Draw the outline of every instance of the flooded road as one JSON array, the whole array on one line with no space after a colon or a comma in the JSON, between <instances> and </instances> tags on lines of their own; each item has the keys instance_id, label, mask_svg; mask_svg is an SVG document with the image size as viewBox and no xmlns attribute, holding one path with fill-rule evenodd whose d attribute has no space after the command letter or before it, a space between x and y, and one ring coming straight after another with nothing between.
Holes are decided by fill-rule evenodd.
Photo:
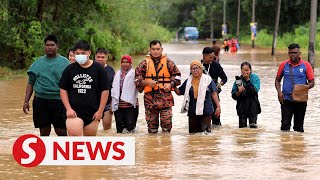
<instances>
[{"instance_id":1,"label":"flooded road","mask_svg":"<svg viewBox=\"0 0 320 180\"><path fill-rule=\"evenodd\" d=\"M33 168L25 168L17 164L12 157L12 145L19 136L29 133L39 135L38 130L33 128L32 113L25 115L22 111L26 82L26 78L9 81L0 81L0 97L1 101L0 112L0 169L1 179L105 179L243 179L320 179L319 171L320 167L320 137L319 133L320 124L319 77L320 73L318 68L315 69L316 86L310 91L308 105L305 120L305 133L289 132L280 132L281 113L276 91L274 87L274 80L279 63L288 58L285 50L275 57L270 57L270 50L261 48L254 49L248 48L241 48L237 54L225 53L221 51L221 64L230 80L222 88L220 95L222 112L221 116L222 128L214 129L212 134L208 135L201 134L189 135L187 118L186 114L180 114L183 97L175 96L175 105L173 109L173 128L171 134L164 134L148 135L144 115L143 94L139 94L140 113L137 124L137 133L133 135L116 134L115 125L113 121L112 131L104 132L100 124L98 136L132 136L136 138L136 164L132 166L40 166ZM240 65L245 60L252 64L253 72L259 75L261 82L261 89L259 96L262 112L258 117L258 129L238 129L238 118L235 107L236 103L231 97L232 84L236 75L240 75ZM201 59L203 47L210 44L200 44L192 42L186 43L172 43L163 45L164 51L178 66L182 74L183 81L187 78L189 71L189 65L192 60ZM134 57L134 65L138 64L144 57ZM120 62L112 65L118 70ZM302 54L303 59L307 59L307 54Z\"/></svg>"}]
</instances>

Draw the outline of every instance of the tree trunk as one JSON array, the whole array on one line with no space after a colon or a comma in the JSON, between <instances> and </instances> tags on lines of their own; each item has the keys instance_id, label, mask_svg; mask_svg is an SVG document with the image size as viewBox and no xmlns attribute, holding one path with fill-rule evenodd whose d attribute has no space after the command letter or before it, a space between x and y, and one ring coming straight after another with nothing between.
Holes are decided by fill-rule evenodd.
<instances>
[{"instance_id":1,"label":"tree trunk","mask_svg":"<svg viewBox=\"0 0 320 180\"><path fill-rule=\"evenodd\" d=\"M214 32L213 25L213 21L211 18L210 23L210 37L211 41L212 41L214 37L214 33L213 30Z\"/></svg>"},{"instance_id":2,"label":"tree trunk","mask_svg":"<svg viewBox=\"0 0 320 180\"><path fill-rule=\"evenodd\" d=\"M309 39L308 56L308 63L309 61L311 65L314 70L314 63L315 55L314 57L315 45L315 41L316 29L317 11L317 0L311 0L311 4L310 21L310 26Z\"/></svg>"},{"instance_id":3,"label":"tree trunk","mask_svg":"<svg viewBox=\"0 0 320 180\"><path fill-rule=\"evenodd\" d=\"M56 22L58 19L58 5L59 1L56 1L55 4L55 8L53 14L53 22Z\"/></svg>"},{"instance_id":4,"label":"tree trunk","mask_svg":"<svg viewBox=\"0 0 320 180\"><path fill-rule=\"evenodd\" d=\"M276 43L278 31L279 23L280 14L281 4L281 0L277 0L277 7L276 9L275 24L273 37L272 50L271 55L273 56L275 55Z\"/></svg>"},{"instance_id":5,"label":"tree trunk","mask_svg":"<svg viewBox=\"0 0 320 180\"><path fill-rule=\"evenodd\" d=\"M239 42L240 31L239 33L240 21L240 0L238 0L238 6L237 21L237 30L236 35L238 39Z\"/></svg>"},{"instance_id":6,"label":"tree trunk","mask_svg":"<svg viewBox=\"0 0 320 180\"><path fill-rule=\"evenodd\" d=\"M37 8L36 17L41 23L42 21L43 15L44 1L45 0L37 0Z\"/></svg>"}]
</instances>

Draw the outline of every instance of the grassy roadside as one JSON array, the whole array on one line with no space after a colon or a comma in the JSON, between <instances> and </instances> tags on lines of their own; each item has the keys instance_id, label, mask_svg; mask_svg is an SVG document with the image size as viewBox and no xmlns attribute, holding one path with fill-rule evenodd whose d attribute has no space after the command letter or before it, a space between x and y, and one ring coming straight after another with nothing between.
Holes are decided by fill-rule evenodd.
<instances>
[{"instance_id":1,"label":"grassy roadside","mask_svg":"<svg viewBox=\"0 0 320 180\"><path fill-rule=\"evenodd\" d=\"M6 67L0 66L0 81L9 80L20 78L27 77L27 69L25 69L13 70L8 67ZM270 48L270 54L271 52L271 46L267 45L265 45L255 42L256 48L262 47L260 48ZM251 38L250 41L246 40L241 40L241 45L244 46L251 46ZM320 62L320 51L318 50L315 51L315 56L316 62ZM277 52L282 51L287 51L287 47L283 46L279 47L278 46L277 44ZM303 54L304 54L306 57L308 53L308 49L304 47L301 48ZM204 44L211 44L211 41L209 40L205 40L203 41L199 41L199 43ZM223 39L219 39L218 42L218 44L221 48L221 44L223 41Z\"/></svg>"},{"instance_id":2,"label":"grassy roadside","mask_svg":"<svg viewBox=\"0 0 320 180\"><path fill-rule=\"evenodd\" d=\"M304 55L305 59L308 55L308 46L306 47L301 47L300 49L303 57ZM271 53L272 46L270 45L271 46L266 45L262 45L258 43L255 43L255 47L258 48L269 48L270 50L270 55ZM288 48L284 46L279 47L278 44L276 48L276 53L281 52L279 51L283 51L287 52L288 50ZM316 61L320 61L320 50L315 50L315 59ZM251 46L251 42L246 41L242 41L240 42L242 46L245 45L245 46L249 46L249 47ZM305 60L307 60L306 58ZM241 46L240 47L241 49Z\"/></svg>"},{"instance_id":3,"label":"grassy roadside","mask_svg":"<svg viewBox=\"0 0 320 180\"><path fill-rule=\"evenodd\" d=\"M14 70L11 69L7 67L4 67L0 66L0 79L1 81L6 80L10 80L18 78L26 77L26 73L27 71L26 69Z\"/></svg>"}]
</instances>

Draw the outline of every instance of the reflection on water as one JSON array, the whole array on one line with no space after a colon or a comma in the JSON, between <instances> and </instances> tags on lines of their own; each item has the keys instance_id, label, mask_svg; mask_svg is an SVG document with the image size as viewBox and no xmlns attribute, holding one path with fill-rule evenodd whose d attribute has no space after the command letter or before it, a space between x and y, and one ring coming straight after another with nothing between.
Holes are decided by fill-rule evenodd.
<instances>
[{"instance_id":1,"label":"reflection on water","mask_svg":"<svg viewBox=\"0 0 320 180\"><path fill-rule=\"evenodd\" d=\"M307 173L308 171L307 167L310 161L306 158L308 152L306 150L305 140L303 135L299 134L284 133L280 135L280 150L279 152L282 159L282 168L287 171L289 172L298 173Z\"/></svg>"},{"instance_id":2,"label":"reflection on water","mask_svg":"<svg viewBox=\"0 0 320 180\"><path fill-rule=\"evenodd\" d=\"M301 158L305 156L306 156L307 153L305 147L306 147L305 142L304 136L300 134L299 134L284 133L280 135L280 155L284 160L288 160L296 158Z\"/></svg>"},{"instance_id":3,"label":"reflection on water","mask_svg":"<svg viewBox=\"0 0 320 180\"><path fill-rule=\"evenodd\" d=\"M85 179L83 177L83 172L85 168L86 167L80 166L66 166L65 170L66 174L65 178L68 179L74 179L81 180Z\"/></svg>"},{"instance_id":4,"label":"reflection on water","mask_svg":"<svg viewBox=\"0 0 320 180\"><path fill-rule=\"evenodd\" d=\"M318 132L320 125L319 111L320 103L318 98L319 86L317 82L319 75L319 69L315 68L316 86L310 92L305 121L305 133L298 133L294 132L284 133L279 131L281 118L280 105L277 100L277 95L274 86L274 80L279 63L287 57L286 50L271 58L269 49L258 48L254 49L242 47L237 54L221 53L221 63L229 79L226 85L222 87L222 91L220 95L222 111L221 117L222 127L214 130L210 135L198 134L188 135L188 122L186 114L179 114L183 97L174 95L176 104L173 108L173 128L171 134L164 134L148 135L144 115L143 94L139 94L140 112L137 124L137 134L129 135L136 137L136 164L132 166L43 166L32 168L24 168L15 163L11 154L13 143L18 136L29 133L39 134L38 130L34 129L32 121L32 111L27 116L21 111L25 92L26 78L9 81L0 81L0 173L2 179L128 179L219 179L319 179L318 171L320 167L320 136ZM247 60L253 65L253 72L259 75L261 80L261 90L259 98L263 112L258 117L258 129L238 129L238 118L235 107L236 103L231 97L231 90L234 77L240 74L240 63ZM184 42L180 43L164 44L164 51L168 53L168 57L175 61L182 73L182 80L187 79L189 72L189 65L192 60L203 58L201 54L203 47L210 44ZM98 136L127 136L116 133L114 121L112 131L104 132L101 125L98 132ZM133 56L134 68L144 57L142 56ZM115 69L119 69L120 62L110 63ZM305 54L301 55L306 58Z\"/></svg>"},{"instance_id":5,"label":"reflection on water","mask_svg":"<svg viewBox=\"0 0 320 180\"><path fill-rule=\"evenodd\" d=\"M217 138L213 136L205 136L201 134L198 134L194 135L188 135L187 143L185 147L185 158L188 159L188 162L194 162L191 164L203 164L204 162L209 163L209 162L213 162L215 158L219 155L219 150L218 145Z\"/></svg>"},{"instance_id":6,"label":"reflection on water","mask_svg":"<svg viewBox=\"0 0 320 180\"><path fill-rule=\"evenodd\" d=\"M143 147L143 152L141 157L140 155L140 158L141 164L150 165L157 163L164 165L165 165L171 161L172 155L172 149L170 136L165 134L166 135L160 136L155 135L153 138L148 138L142 139L144 148Z\"/></svg>"},{"instance_id":7,"label":"reflection on water","mask_svg":"<svg viewBox=\"0 0 320 180\"><path fill-rule=\"evenodd\" d=\"M255 129L241 128L243 129L234 130L231 132L234 136L234 140L236 144L234 152L236 155L242 158L255 158L257 155L257 151L256 147L259 145L257 141L258 136L259 132L259 129Z\"/></svg>"}]
</instances>

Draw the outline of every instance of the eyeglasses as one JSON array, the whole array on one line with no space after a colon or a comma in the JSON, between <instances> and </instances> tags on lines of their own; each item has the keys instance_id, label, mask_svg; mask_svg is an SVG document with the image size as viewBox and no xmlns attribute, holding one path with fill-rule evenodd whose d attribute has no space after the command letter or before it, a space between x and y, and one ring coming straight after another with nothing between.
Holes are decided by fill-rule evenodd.
<instances>
[{"instance_id":1,"label":"eyeglasses","mask_svg":"<svg viewBox=\"0 0 320 180\"><path fill-rule=\"evenodd\" d=\"M190 71L200 71L200 68L191 68Z\"/></svg>"},{"instance_id":2,"label":"eyeglasses","mask_svg":"<svg viewBox=\"0 0 320 180\"><path fill-rule=\"evenodd\" d=\"M298 54L300 52L287 52L290 54Z\"/></svg>"}]
</instances>

